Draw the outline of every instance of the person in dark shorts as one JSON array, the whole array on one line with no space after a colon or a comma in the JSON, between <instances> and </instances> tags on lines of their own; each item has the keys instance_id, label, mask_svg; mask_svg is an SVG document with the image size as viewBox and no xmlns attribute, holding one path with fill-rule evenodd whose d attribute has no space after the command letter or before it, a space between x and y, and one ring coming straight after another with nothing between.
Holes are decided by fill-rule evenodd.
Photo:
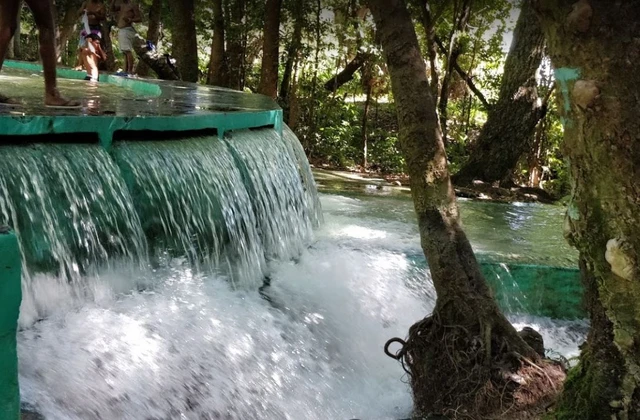
<instances>
[{"instance_id":1,"label":"person in dark shorts","mask_svg":"<svg viewBox=\"0 0 640 420\"><path fill-rule=\"evenodd\" d=\"M80 107L80 102L69 100L61 96L57 88L56 66L55 25L52 0L24 0L32 11L39 33L40 53L43 63L45 91L44 99L45 105L49 107L66 108ZM21 0L0 0L0 71L2 68L9 44L17 28L17 19L21 6ZM0 94L0 105L19 106L20 102L7 96Z\"/></svg>"}]
</instances>

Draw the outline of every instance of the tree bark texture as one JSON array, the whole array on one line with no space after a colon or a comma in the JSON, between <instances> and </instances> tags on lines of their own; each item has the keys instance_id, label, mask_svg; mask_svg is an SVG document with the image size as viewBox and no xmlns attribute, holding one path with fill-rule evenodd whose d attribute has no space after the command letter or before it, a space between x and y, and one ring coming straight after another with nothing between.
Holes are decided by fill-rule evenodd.
<instances>
[{"instance_id":1,"label":"tree bark texture","mask_svg":"<svg viewBox=\"0 0 640 420\"><path fill-rule=\"evenodd\" d=\"M537 124L544 115L546 107L540 103L537 91L536 73L541 63L544 52L544 36L533 7L533 0L524 0L515 28L512 43L505 64L498 100L489 112L488 120L483 127L469 159L454 179L458 185L468 184L477 179L488 182L501 181L509 181L521 157L529 151Z\"/></svg>"},{"instance_id":2,"label":"tree bark texture","mask_svg":"<svg viewBox=\"0 0 640 420\"><path fill-rule=\"evenodd\" d=\"M263 36L263 51L260 82L258 88L258 92L274 99L277 97L279 56L279 41L280 19L282 0L266 0L265 11L265 20Z\"/></svg>"},{"instance_id":3,"label":"tree bark texture","mask_svg":"<svg viewBox=\"0 0 640 420\"><path fill-rule=\"evenodd\" d=\"M195 19L195 0L182 0L180 1L172 1L169 3L171 11L173 15L172 54L176 60L184 81L193 82L197 82L199 78L199 71L197 41Z\"/></svg>"},{"instance_id":4,"label":"tree bark texture","mask_svg":"<svg viewBox=\"0 0 640 420\"><path fill-rule=\"evenodd\" d=\"M558 412L558 419L639 419L640 414L640 255L640 120L637 113L640 94L640 80L637 76L640 57L640 1L611 2L603 0L538 0L536 7L541 20L554 69L560 110L565 129L564 148L569 160L572 185L572 195L565 222L565 236L580 251L583 279L591 317L591 330L578 367L570 374Z\"/></svg>"},{"instance_id":5,"label":"tree bark texture","mask_svg":"<svg viewBox=\"0 0 640 420\"><path fill-rule=\"evenodd\" d=\"M149 19L147 35L147 39L157 46L160 35L160 28L162 12L162 0L153 0L153 1L149 10ZM145 77L149 75L150 68L145 61L140 61L137 66L136 71L136 75Z\"/></svg>"},{"instance_id":6,"label":"tree bark texture","mask_svg":"<svg viewBox=\"0 0 640 420\"><path fill-rule=\"evenodd\" d=\"M403 358L409 369L417 416L433 413L452 414L461 404L474 410L490 409L479 401L501 355L502 348L508 348L522 356L536 361L539 357L520 337L498 308L483 276L469 242L461 227L458 208L449 175L445 149L425 66L411 18L403 0L368 0L387 61L398 118L400 146L407 164L415 210L417 215L422 247L426 256L437 295L437 300L433 315L415 324L411 329L407 340L397 358ZM448 360L463 360L474 354L469 364L461 363L457 366ZM478 347L473 347L473 342L479 342Z\"/></svg>"},{"instance_id":7,"label":"tree bark texture","mask_svg":"<svg viewBox=\"0 0 640 420\"><path fill-rule=\"evenodd\" d=\"M222 0L213 0L213 36L211 50L211 57L209 65L207 80L207 84L224 87L228 87L229 79L227 60L225 49L225 26L222 3Z\"/></svg>"}]
</instances>

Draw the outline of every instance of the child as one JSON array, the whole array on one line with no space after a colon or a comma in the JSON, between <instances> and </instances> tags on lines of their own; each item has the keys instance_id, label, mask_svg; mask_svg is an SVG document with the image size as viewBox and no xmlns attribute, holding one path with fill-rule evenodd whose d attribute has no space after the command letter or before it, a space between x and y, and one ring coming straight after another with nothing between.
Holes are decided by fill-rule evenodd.
<instances>
[{"instance_id":1,"label":"child","mask_svg":"<svg viewBox=\"0 0 640 420\"><path fill-rule=\"evenodd\" d=\"M97 35L92 33L85 36L86 44L81 50L81 56L83 65L87 73L85 80L89 80L97 83L99 75L98 64L100 60L106 60L106 55L101 46L101 38Z\"/></svg>"},{"instance_id":2,"label":"child","mask_svg":"<svg viewBox=\"0 0 640 420\"><path fill-rule=\"evenodd\" d=\"M61 96L57 89L56 68L55 25L53 15L53 8L50 0L25 0L32 12L39 31L40 54L42 59L45 83L45 90L44 101L46 106L60 108L76 108L81 106L80 102L69 100ZM21 0L0 0L0 71L3 64L9 44L16 30L17 24L17 18L21 4ZM21 104L16 100L0 94L0 104L14 106Z\"/></svg>"}]
</instances>

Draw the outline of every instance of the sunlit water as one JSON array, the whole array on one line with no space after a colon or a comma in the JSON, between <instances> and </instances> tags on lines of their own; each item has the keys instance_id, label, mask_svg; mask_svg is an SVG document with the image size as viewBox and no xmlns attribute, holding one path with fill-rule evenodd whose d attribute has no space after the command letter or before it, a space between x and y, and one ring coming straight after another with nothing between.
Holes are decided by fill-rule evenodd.
<instances>
[{"instance_id":1,"label":"sunlit water","mask_svg":"<svg viewBox=\"0 0 640 420\"><path fill-rule=\"evenodd\" d=\"M409 202L400 200L390 207L387 202L336 195L321 195L325 224L315 232L315 240L294 260L272 260L268 267L271 283L266 299L255 290L234 291L225 279L195 273L179 261L153 273L121 273L114 269L105 275L109 281L94 281L96 299L57 311L19 334L20 375L22 399L35 405L50 419L399 419L411 412L411 398L404 373L399 364L383 355L382 347L388 338L405 335L410 325L431 311L434 294L426 273L414 259L419 247ZM519 327L530 324L542 332L547 347L568 357L575 356L586 331L586 323L520 317L511 319ZM135 284L141 291L125 292Z\"/></svg>"}]
</instances>

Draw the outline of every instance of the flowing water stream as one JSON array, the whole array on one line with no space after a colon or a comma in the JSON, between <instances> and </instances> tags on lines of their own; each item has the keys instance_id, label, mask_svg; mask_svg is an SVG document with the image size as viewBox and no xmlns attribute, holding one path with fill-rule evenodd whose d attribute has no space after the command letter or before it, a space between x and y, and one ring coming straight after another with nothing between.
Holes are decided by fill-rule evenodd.
<instances>
[{"instance_id":1,"label":"flowing water stream","mask_svg":"<svg viewBox=\"0 0 640 420\"><path fill-rule=\"evenodd\" d=\"M18 346L22 400L32 405L48 419L399 419L411 412L411 397L401 365L384 355L381 348L390 337L404 336L412 323L428 314L434 303L434 293L420 250L410 201L404 198L374 197L368 194L317 194L301 146L287 129L283 139L272 130L236 132L223 143L213 139L193 139L180 142L122 142L109 154L92 145L12 147L14 158L0 161L0 218L16 227L21 237L26 271ZM566 264L574 257L550 235L561 222L549 222L547 235L530 224L554 217L544 207L508 206L492 209L465 202L462 213L477 251L497 258L553 259L561 251ZM510 315L516 326L532 325L543 333L547 347L567 357L575 356L587 329L586 322ZM259 289L266 277L271 285ZM479 228L482 219L493 221Z\"/></svg>"}]
</instances>

